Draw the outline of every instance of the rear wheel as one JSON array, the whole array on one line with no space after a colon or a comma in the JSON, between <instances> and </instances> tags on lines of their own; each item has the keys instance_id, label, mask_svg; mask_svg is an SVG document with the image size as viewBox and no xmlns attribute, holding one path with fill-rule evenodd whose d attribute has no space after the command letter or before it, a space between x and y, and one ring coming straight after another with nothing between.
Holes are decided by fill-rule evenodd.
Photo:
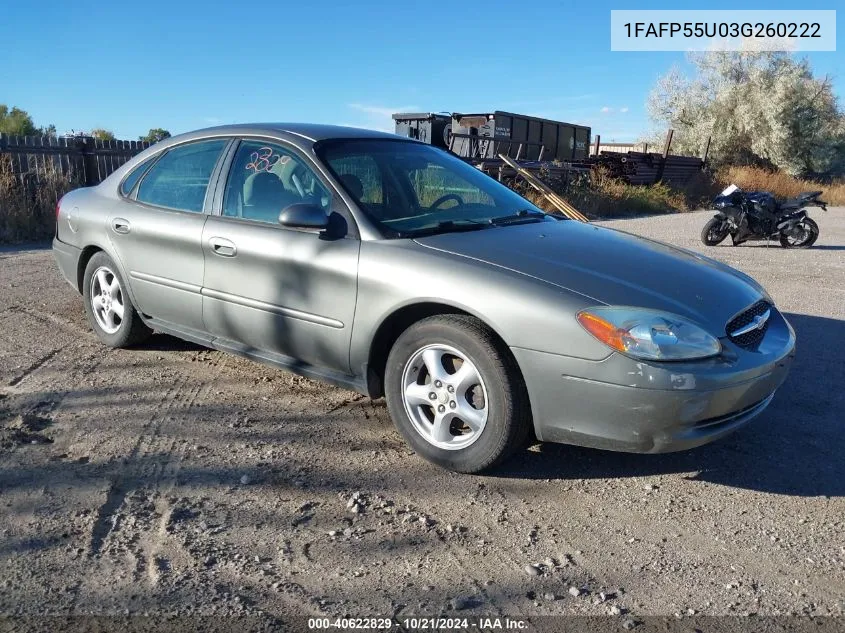
<instances>
[{"instance_id":1,"label":"rear wheel","mask_svg":"<svg viewBox=\"0 0 845 633\"><path fill-rule=\"evenodd\" d=\"M92 257L87 265L83 281L83 296L86 313L92 328L102 342L112 347L127 347L141 342L151 334L151 330L143 322L132 304L126 291L126 287L110 257L105 252L99 252Z\"/></svg>"},{"instance_id":2,"label":"rear wheel","mask_svg":"<svg viewBox=\"0 0 845 633\"><path fill-rule=\"evenodd\" d=\"M458 472L475 473L491 468L526 444L531 422L526 388L513 358L488 328L475 318L462 315L442 315L424 319L411 326L398 338L389 355L385 375L385 393L390 414L399 431L416 452L433 463Z\"/></svg>"},{"instance_id":3,"label":"rear wheel","mask_svg":"<svg viewBox=\"0 0 845 633\"><path fill-rule=\"evenodd\" d=\"M729 224L723 220L716 218L711 218L705 225L701 233L701 241L708 246L715 246L722 242L729 234Z\"/></svg>"},{"instance_id":4,"label":"rear wheel","mask_svg":"<svg viewBox=\"0 0 845 633\"><path fill-rule=\"evenodd\" d=\"M819 235L819 227L812 219L804 217L789 233L780 235L780 243L785 248L807 248L813 245L816 241Z\"/></svg>"}]
</instances>

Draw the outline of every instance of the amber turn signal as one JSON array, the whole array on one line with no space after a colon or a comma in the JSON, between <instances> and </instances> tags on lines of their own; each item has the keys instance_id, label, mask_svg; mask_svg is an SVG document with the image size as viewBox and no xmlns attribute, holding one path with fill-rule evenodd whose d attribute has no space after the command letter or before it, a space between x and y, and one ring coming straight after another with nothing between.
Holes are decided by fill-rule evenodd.
<instances>
[{"instance_id":1,"label":"amber turn signal","mask_svg":"<svg viewBox=\"0 0 845 633\"><path fill-rule=\"evenodd\" d=\"M589 333L602 342L614 349L621 352L625 352L627 348L623 340L624 331L608 321L600 317L588 312L579 312L576 317L579 322Z\"/></svg>"}]
</instances>

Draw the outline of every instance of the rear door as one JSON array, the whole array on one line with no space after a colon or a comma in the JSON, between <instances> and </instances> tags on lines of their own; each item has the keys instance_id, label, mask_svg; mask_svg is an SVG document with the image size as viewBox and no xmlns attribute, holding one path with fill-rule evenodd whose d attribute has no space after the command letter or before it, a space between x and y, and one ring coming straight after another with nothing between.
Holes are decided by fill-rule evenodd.
<instances>
[{"instance_id":1,"label":"rear door","mask_svg":"<svg viewBox=\"0 0 845 633\"><path fill-rule=\"evenodd\" d=\"M203 227L208 216L204 213L210 188L230 139L212 139L185 143L170 148L147 169L139 183L133 185L110 215L107 227L108 233L129 280L135 302L142 313L180 328L199 331L203 330L201 289L203 280L204 260L201 243Z\"/></svg>"},{"instance_id":2,"label":"rear door","mask_svg":"<svg viewBox=\"0 0 845 633\"><path fill-rule=\"evenodd\" d=\"M219 338L218 346L232 345L233 350L255 354L270 353L284 356L283 362L303 363L349 374L349 346L357 292L357 268L360 243L344 204L312 163L293 147L278 141L243 139L233 153L218 212L209 217L202 234L205 268L203 287L203 316L206 329ZM291 229L278 224L278 216L284 207L300 201L320 205L332 219L327 231Z\"/></svg>"}]
</instances>

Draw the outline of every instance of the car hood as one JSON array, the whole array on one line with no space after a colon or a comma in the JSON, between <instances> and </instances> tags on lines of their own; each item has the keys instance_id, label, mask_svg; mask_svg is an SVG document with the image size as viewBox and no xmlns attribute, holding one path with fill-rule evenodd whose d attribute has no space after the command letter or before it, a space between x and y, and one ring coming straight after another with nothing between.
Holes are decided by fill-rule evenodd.
<instances>
[{"instance_id":1,"label":"car hood","mask_svg":"<svg viewBox=\"0 0 845 633\"><path fill-rule=\"evenodd\" d=\"M668 311L691 319L718 335L724 335L727 320L767 295L762 287L750 277L719 262L689 251L620 231L573 221L556 221L499 227L470 232L440 234L416 239L419 244L527 275L585 296L589 303L632 306Z\"/></svg>"}]
</instances>

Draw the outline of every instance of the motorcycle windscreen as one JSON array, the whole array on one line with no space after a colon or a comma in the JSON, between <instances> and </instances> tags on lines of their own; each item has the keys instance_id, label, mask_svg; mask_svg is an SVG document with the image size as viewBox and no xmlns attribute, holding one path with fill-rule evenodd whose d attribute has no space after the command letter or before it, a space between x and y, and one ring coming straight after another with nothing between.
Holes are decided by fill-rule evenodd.
<instances>
[{"instance_id":1,"label":"motorcycle windscreen","mask_svg":"<svg viewBox=\"0 0 845 633\"><path fill-rule=\"evenodd\" d=\"M720 196L728 196L734 192L739 190L739 189L735 184L731 184L721 192Z\"/></svg>"}]
</instances>

